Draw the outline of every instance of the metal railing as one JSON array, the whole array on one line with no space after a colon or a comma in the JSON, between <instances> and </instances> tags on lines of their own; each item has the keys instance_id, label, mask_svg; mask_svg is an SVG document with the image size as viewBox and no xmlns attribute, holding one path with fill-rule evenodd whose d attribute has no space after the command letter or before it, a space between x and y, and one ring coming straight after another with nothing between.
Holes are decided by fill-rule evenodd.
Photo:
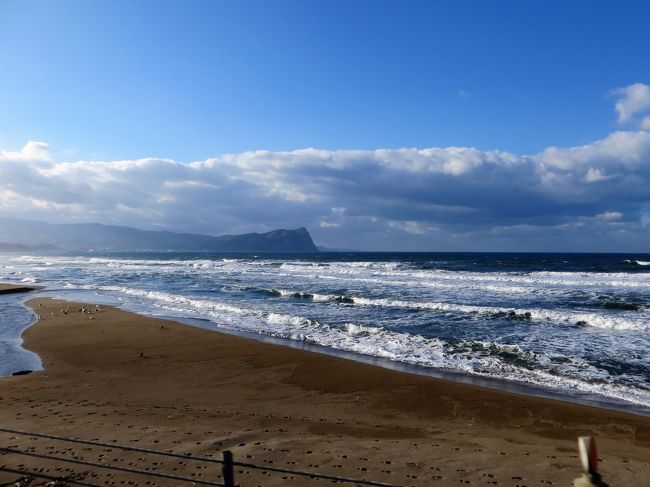
<instances>
[{"instance_id":1,"label":"metal railing","mask_svg":"<svg viewBox=\"0 0 650 487\"><path fill-rule=\"evenodd\" d=\"M314 479L320 479L343 483L347 483L364 486L385 487L400 487L396 485L364 479L358 479L313 472L302 471L235 461L231 451L222 451L223 460L164 451L160 451L122 445L114 443L107 443L4 428L0 428L0 432L46 439L121 450L182 459L221 465L223 482L218 482L156 472L102 463L92 462L76 458L70 458L32 452L9 447L0 447L0 453L20 455L44 460L62 462L132 474L190 483L223 487L236 487L234 467L239 467L268 472L282 473ZM96 484L92 484L71 476L55 477L36 472L32 472L0 466L0 471L15 473L52 480L58 480L74 485L81 485L91 487L101 487Z\"/></svg>"}]
</instances>

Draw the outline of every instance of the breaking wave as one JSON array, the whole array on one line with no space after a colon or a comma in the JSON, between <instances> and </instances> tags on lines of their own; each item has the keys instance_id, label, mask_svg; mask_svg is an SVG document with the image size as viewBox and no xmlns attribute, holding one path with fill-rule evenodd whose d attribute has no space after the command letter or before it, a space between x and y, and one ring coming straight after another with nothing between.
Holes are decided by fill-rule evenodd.
<instances>
[{"instance_id":1,"label":"breaking wave","mask_svg":"<svg viewBox=\"0 0 650 487\"><path fill-rule=\"evenodd\" d=\"M333 349L424 367L534 385L572 395L577 393L650 406L650 360L646 354L650 346L650 262L639 256L612 257L604 265L598 255L585 265L582 257L549 258L529 259L530 268L520 263L519 258L469 255L439 258L416 256L386 262L367 254L345 257L356 261L337 260L337 256L319 256L317 260L246 256L206 256L202 254L136 255L130 256L13 256L0 258L0 281L37 282L47 285L50 293L64 297L111 303L130 310L160 316L205 320L206 326L299 341Z\"/></svg>"}]
</instances>

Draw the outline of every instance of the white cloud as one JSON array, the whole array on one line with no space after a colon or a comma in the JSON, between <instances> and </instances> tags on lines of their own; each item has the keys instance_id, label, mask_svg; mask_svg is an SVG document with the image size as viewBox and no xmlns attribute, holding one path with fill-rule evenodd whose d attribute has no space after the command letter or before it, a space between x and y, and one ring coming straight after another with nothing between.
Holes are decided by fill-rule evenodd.
<instances>
[{"instance_id":1,"label":"white cloud","mask_svg":"<svg viewBox=\"0 0 650 487\"><path fill-rule=\"evenodd\" d=\"M640 122L640 128L641 130L650 131L650 116L645 116Z\"/></svg>"},{"instance_id":2,"label":"white cloud","mask_svg":"<svg viewBox=\"0 0 650 487\"><path fill-rule=\"evenodd\" d=\"M628 121L637 113L650 109L650 86L643 83L635 83L626 87L614 89L612 93L620 97L614 106L618 114L618 118L619 122L623 123Z\"/></svg>"},{"instance_id":3,"label":"white cloud","mask_svg":"<svg viewBox=\"0 0 650 487\"><path fill-rule=\"evenodd\" d=\"M623 216L624 215L620 212L614 211L608 211L610 212L605 212L597 215L597 218L604 221L615 221L620 220Z\"/></svg>"},{"instance_id":4,"label":"white cloud","mask_svg":"<svg viewBox=\"0 0 650 487\"><path fill-rule=\"evenodd\" d=\"M33 163L40 162L49 162L52 160L48 143L37 141L28 141L19 151L10 151L0 150L0 163L4 161L28 161Z\"/></svg>"},{"instance_id":5,"label":"white cloud","mask_svg":"<svg viewBox=\"0 0 650 487\"><path fill-rule=\"evenodd\" d=\"M168 159L146 158L137 160L53 162L46 143L29 142L20 151L0 151L0 212L5 216L18 216L56 221L100 221L144 227L210 233L256 231L262 223L269 228L307 226L320 235L363 235L377 241L392 237L400 245L400 235L416 238L436 234L463 234L463 228L485 229L498 228L520 229L543 228L567 229L581 216L598 215L597 221L621 221L627 212L637 212L650 198L650 132L616 132L601 140L579 147L549 148L536 155L528 156L463 147L354 151L332 151L313 149L279 152L260 151L226 155L187 164ZM611 207L621 208L621 212L610 212ZM507 233L499 230L491 235Z\"/></svg>"},{"instance_id":6,"label":"white cloud","mask_svg":"<svg viewBox=\"0 0 650 487\"><path fill-rule=\"evenodd\" d=\"M541 163L550 168L556 168L566 171L570 171L576 168L593 167L597 169L601 166L619 167L624 166L634 166L644 163L650 149L650 134L644 132L626 131L617 131L600 140L581 146L566 148L549 147L534 157Z\"/></svg>"},{"instance_id":7,"label":"white cloud","mask_svg":"<svg viewBox=\"0 0 650 487\"><path fill-rule=\"evenodd\" d=\"M426 235L444 228L468 225L502 226L560 224L564 214L608 214L607 206L632 207L650 199L650 132L615 132L604 139L581 147L550 148L533 157L461 147L362 151L331 151L312 149L281 152L258 151L234 154L186 164L168 159L151 158L117 161L48 162L50 149L43 143L30 143L17 152L3 151L0 166L0 202L4 214L49 219L99 220L130 225L212 233L251 231L263 223L270 227L307 225L324 230L335 229L352 233L379 227L412 235Z\"/></svg>"},{"instance_id":8,"label":"white cloud","mask_svg":"<svg viewBox=\"0 0 650 487\"><path fill-rule=\"evenodd\" d=\"M582 146L564 148L552 147L530 156L464 147L327 151L311 148L285 152L255 151L222 156L189 163L157 158L114 161L54 161L47 143L31 141L17 151L0 150L0 215L59 221L91 221L214 234L259 231L260 225L269 228L308 226L319 244L333 247L398 248L422 249L440 248L446 237L450 250L483 249L490 241L496 245L527 245L528 251L555 238L573 242L587 242L591 230L600 242L610 226L626 232L626 242L633 242L632 234L645 243L650 220L647 204L650 199L650 131L617 131L604 138ZM622 91L616 108L625 118L640 112L641 103L628 87Z\"/></svg>"},{"instance_id":9,"label":"white cloud","mask_svg":"<svg viewBox=\"0 0 650 487\"><path fill-rule=\"evenodd\" d=\"M388 228L397 229L403 231L410 234L421 235L426 235L439 230L437 226L420 222L407 220L408 221L387 221Z\"/></svg>"},{"instance_id":10,"label":"white cloud","mask_svg":"<svg viewBox=\"0 0 650 487\"><path fill-rule=\"evenodd\" d=\"M611 177L603 174L600 169L593 168L589 168L582 181L589 183L593 183L603 181L605 181L612 178Z\"/></svg>"},{"instance_id":11,"label":"white cloud","mask_svg":"<svg viewBox=\"0 0 650 487\"><path fill-rule=\"evenodd\" d=\"M640 213L640 223L642 227L646 228L650 228L650 206L646 205L642 208L642 209Z\"/></svg>"},{"instance_id":12,"label":"white cloud","mask_svg":"<svg viewBox=\"0 0 650 487\"><path fill-rule=\"evenodd\" d=\"M325 220L321 220L319 226L322 228L336 228L342 226L338 223L336 223L325 221Z\"/></svg>"},{"instance_id":13,"label":"white cloud","mask_svg":"<svg viewBox=\"0 0 650 487\"><path fill-rule=\"evenodd\" d=\"M536 169L545 194L562 203L596 204L597 198L604 204L610 201L633 200L638 201L641 195L647 195L646 188L650 174L650 132L636 131L632 132L616 132L601 140L582 146L562 149L550 148L531 158L537 163Z\"/></svg>"}]
</instances>

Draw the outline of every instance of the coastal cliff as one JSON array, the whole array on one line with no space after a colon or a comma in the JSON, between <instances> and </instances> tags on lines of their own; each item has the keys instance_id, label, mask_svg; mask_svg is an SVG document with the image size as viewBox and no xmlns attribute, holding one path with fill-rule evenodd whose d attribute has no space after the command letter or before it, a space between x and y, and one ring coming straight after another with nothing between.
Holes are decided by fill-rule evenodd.
<instances>
[{"instance_id":1,"label":"coastal cliff","mask_svg":"<svg viewBox=\"0 0 650 487\"><path fill-rule=\"evenodd\" d=\"M227 252L319 252L309 233L304 227L292 230L279 229L264 233L252 233L237 235L214 236L163 231L146 231L129 227L98 224L94 223L78 224L52 224L36 221L5 218L0 218L0 238L7 250L16 249L29 250L54 249L74 251L188 251Z\"/></svg>"}]
</instances>

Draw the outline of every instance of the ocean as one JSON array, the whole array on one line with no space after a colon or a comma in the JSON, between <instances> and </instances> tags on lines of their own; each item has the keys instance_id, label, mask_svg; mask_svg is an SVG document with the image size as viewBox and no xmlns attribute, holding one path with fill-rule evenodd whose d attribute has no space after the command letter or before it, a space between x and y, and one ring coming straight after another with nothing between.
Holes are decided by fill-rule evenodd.
<instances>
[{"instance_id":1,"label":"ocean","mask_svg":"<svg viewBox=\"0 0 650 487\"><path fill-rule=\"evenodd\" d=\"M246 335L353 358L395 368L489 386L650 414L650 254L384 253L252 254L153 253L90 254L51 256L0 254L0 282L35 283L48 287L41 295L109 304L148 315L168 317L206 328ZM34 321L34 315L22 305L23 296L0 296L0 374L7 375L16 370L41 368L38 357L20 348L20 333Z\"/></svg>"}]
</instances>

